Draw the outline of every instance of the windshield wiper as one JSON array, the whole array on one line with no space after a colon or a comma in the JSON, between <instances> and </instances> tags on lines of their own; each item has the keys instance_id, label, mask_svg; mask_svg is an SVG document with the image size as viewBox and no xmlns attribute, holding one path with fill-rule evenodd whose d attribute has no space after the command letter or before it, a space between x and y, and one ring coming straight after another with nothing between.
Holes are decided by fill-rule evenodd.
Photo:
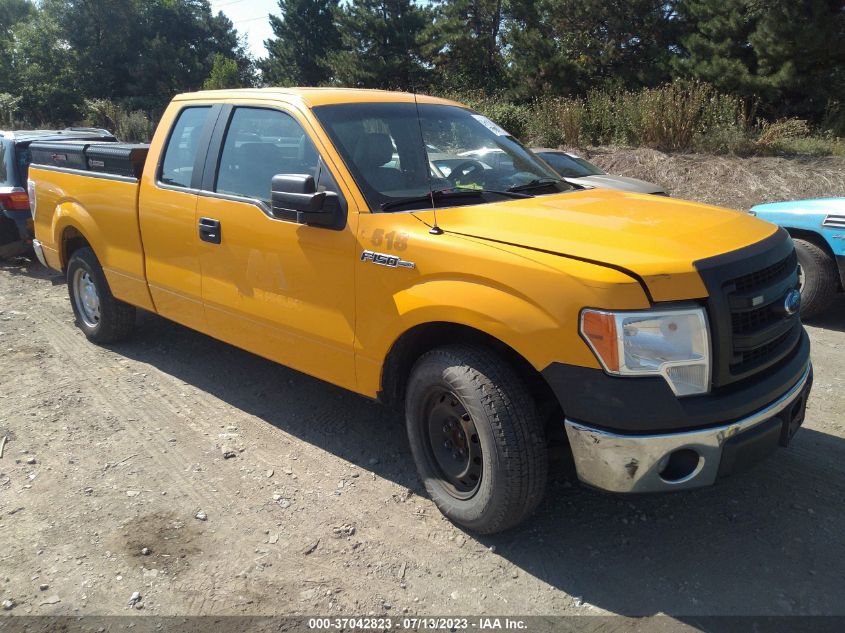
<instances>
[{"instance_id":1,"label":"windshield wiper","mask_svg":"<svg viewBox=\"0 0 845 633\"><path fill-rule=\"evenodd\" d=\"M564 182L563 179L548 177L541 178L536 178L525 183L517 185L513 185L507 188L507 192L520 192L543 187L547 187L562 182Z\"/></svg>"},{"instance_id":2,"label":"windshield wiper","mask_svg":"<svg viewBox=\"0 0 845 633\"><path fill-rule=\"evenodd\" d=\"M439 190L435 190L428 194L403 198L382 203L380 207L382 211L386 211L390 209L406 205L429 202L433 199L434 201L453 198L481 197L485 194L494 194L517 198L532 197L528 194L523 194L513 191L502 191L479 189L467 187L455 187Z\"/></svg>"}]
</instances>

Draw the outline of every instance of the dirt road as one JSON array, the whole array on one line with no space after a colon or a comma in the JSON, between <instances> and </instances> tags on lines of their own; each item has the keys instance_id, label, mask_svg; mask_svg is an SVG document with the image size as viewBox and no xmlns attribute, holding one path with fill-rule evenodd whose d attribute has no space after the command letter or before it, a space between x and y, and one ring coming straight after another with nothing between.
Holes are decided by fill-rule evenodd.
<instances>
[{"instance_id":1,"label":"dirt road","mask_svg":"<svg viewBox=\"0 0 845 633\"><path fill-rule=\"evenodd\" d=\"M680 620L706 614L845 614L845 541L845 300L841 299L826 319L810 327L817 376L806 425L790 446L753 470L706 490L665 496L613 497L582 488L560 467L553 473L546 500L535 519L518 530L479 540L444 521L417 483L401 423L381 406L150 315L141 315L134 339L111 349L93 346L74 326L63 280L33 262L0 264L0 435L8 438L0 464L0 599L13 601L13 614L127 614L129 598L138 591L143 614L216 614L667 614Z\"/></svg>"}]
</instances>

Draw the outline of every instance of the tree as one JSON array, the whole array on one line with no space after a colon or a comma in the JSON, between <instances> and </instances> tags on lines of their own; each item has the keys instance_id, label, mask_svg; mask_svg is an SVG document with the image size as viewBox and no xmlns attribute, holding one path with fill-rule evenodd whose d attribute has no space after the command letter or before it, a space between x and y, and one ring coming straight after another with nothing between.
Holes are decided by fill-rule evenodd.
<instances>
[{"instance_id":1,"label":"tree","mask_svg":"<svg viewBox=\"0 0 845 633\"><path fill-rule=\"evenodd\" d=\"M0 0L0 92L7 91L16 92L16 83L13 68L13 59L14 47L13 28L20 23L29 20L35 14L36 8L34 4L28 0Z\"/></svg>"},{"instance_id":2,"label":"tree","mask_svg":"<svg viewBox=\"0 0 845 633\"><path fill-rule=\"evenodd\" d=\"M65 41L63 32L54 15L47 11L38 10L31 18L15 25L12 30L14 46L12 57L12 76L15 84L13 92L21 98L19 112L32 124L48 123L55 124L71 123L77 119L82 101L75 65L75 57Z\"/></svg>"},{"instance_id":3,"label":"tree","mask_svg":"<svg viewBox=\"0 0 845 633\"><path fill-rule=\"evenodd\" d=\"M270 23L275 37L265 41L268 57L259 63L265 84L284 86L315 86L327 83L331 78L331 70L326 57L340 48L340 34L335 23L335 14L338 9L339 0L279 0L280 16L270 15Z\"/></svg>"},{"instance_id":4,"label":"tree","mask_svg":"<svg viewBox=\"0 0 845 633\"><path fill-rule=\"evenodd\" d=\"M225 57L217 52L213 57L212 69L209 76L203 84L203 88L211 90L242 87L240 79L238 66L235 60Z\"/></svg>"},{"instance_id":5,"label":"tree","mask_svg":"<svg viewBox=\"0 0 845 633\"><path fill-rule=\"evenodd\" d=\"M441 0L435 11L434 21L429 28L427 57L431 59L438 73L438 85L453 88L483 88L490 90L501 87L504 81L505 62L502 53L499 36L504 16L502 0Z\"/></svg>"},{"instance_id":6,"label":"tree","mask_svg":"<svg viewBox=\"0 0 845 633\"><path fill-rule=\"evenodd\" d=\"M511 0L505 42L509 51L509 65L518 96L525 97L541 93L568 95L582 94L592 88L610 84L630 88L656 85L669 79L671 50L676 38L675 1L654 0Z\"/></svg>"},{"instance_id":7,"label":"tree","mask_svg":"<svg viewBox=\"0 0 845 633\"><path fill-rule=\"evenodd\" d=\"M678 8L686 34L682 39L683 53L674 63L678 73L707 81L721 89L741 96L760 98L764 114L771 116L794 115L819 118L830 100L845 100L845 12L837 0L807 0L799 3L787 0L682 0Z\"/></svg>"},{"instance_id":8,"label":"tree","mask_svg":"<svg viewBox=\"0 0 845 633\"><path fill-rule=\"evenodd\" d=\"M426 84L428 75L423 53L428 24L432 21L431 9L420 7L410 0L360 0L340 7L338 14L342 45L342 49L328 55L335 83L346 86L389 89L408 89Z\"/></svg>"}]
</instances>

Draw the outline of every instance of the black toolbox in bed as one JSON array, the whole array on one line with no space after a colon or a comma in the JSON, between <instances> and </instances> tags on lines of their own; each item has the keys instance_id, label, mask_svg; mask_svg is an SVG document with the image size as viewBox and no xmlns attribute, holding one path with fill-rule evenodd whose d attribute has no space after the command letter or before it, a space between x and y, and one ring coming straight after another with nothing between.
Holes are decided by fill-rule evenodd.
<instances>
[{"instance_id":1,"label":"black toolbox in bed","mask_svg":"<svg viewBox=\"0 0 845 633\"><path fill-rule=\"evenodd\" d=\"M29 147L31 158L31 163L52 166L76 169L87 170L87 163L84 150L90 145L90 141L67 141L37 142L30 143Z\"/></svg>"},{"instance_id":2,"label":"black toolbox in bed","mask_svg":"<svg viewBox=\"0 0 845 633\"><path fill-rule=\"evenodd\" d=\"M149 145L143 144L115 143L91 143L85 151L89 170L93 171L140 178L149 149Z\"/></svg>"},{"instance_id":3,"label":"black toolbox in bed","mask_svg":"<svg viewBox=\"0 0 845 633\"><path fill-rule=\"evenodd\" d=\"M58 142L34 142L29 146L33 164L69 168L100 173L139 178L143 170L144 164L150 145L110 142L68 141Z\"/></svg>"}]
</instances>

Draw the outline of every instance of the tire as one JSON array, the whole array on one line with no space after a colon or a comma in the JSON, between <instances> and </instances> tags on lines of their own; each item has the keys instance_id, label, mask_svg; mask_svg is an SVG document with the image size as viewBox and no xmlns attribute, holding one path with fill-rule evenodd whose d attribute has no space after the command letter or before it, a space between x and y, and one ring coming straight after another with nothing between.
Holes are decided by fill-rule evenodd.
<instances>
[{"instance_id":1,"label":"tire","mask_svg":"<svg viewBox=\"0 0 845 633\"><path fill-rule=\"evenodd\" d=\"M20 254L25 252L18 229L14 221L4 215L0 209L0 259L6 259Z\"/></svg>"},{"instance_id":2,"label":"tire","mask_svg":"<svg viewBox=\"0 0 845 633\"><path fill-rule=\"evenodd\" d=\"M76 319L77 324L90 341L100 344L114 343L126 339L134 328L136 308L114 298L100 264L92 249L85 247L72 252L67 268L67 277L70 300Z\"/></svg>"},{"instance_id":3,"label":"tire","mask_svg":"<svg viewBox=\"0 0 845 633\"><path fill-rule=\"evenodd\" d=\"M795 238L794 242L800 267L802 272L802 282L800 290L802 295L801 310L802 318L809 319L821 313L827 308L837 292L839 280L836 263L830 255L822 248L812 242Z\"/></svg>"},{"instance_id":4,"label":"tire","mask_svg":"<svg viewBox=\"0 0 845 633\"><path fill-rule=\"evenodd\" d=\"M534 400L522 380L505 361L482 347L456 345L436 349L423 355L413 367L406 392L406 421L410 445L420 478L429 494L442 513L453 522L477 533L490 534L518 525L534 511L544 496L549 464L546 439Z\"/></svg>"}]
</instances>

